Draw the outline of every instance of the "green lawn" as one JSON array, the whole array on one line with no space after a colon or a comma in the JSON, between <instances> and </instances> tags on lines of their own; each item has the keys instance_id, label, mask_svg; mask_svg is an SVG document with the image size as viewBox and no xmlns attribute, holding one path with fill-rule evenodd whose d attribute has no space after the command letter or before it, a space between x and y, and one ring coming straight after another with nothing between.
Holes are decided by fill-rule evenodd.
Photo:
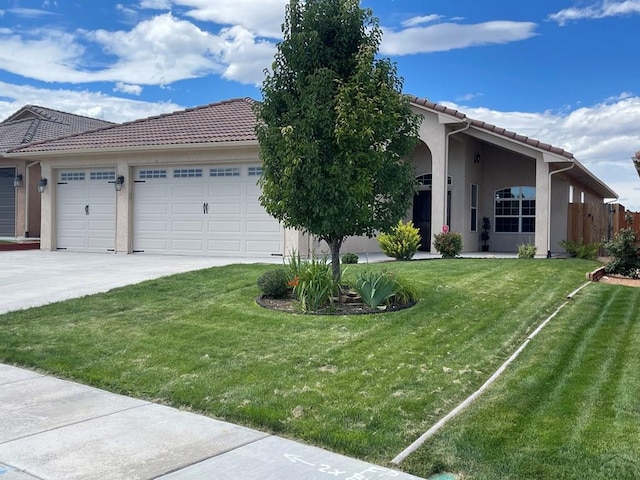
<instances>
[{"instance_id":1,"label":"green lawn","mask_svg":"<svg viewBox=\"0 0 640 480\"><path fill-rule=\"evenodd\" d=\"M392 314L357 316L292 315L263 309L255 304L257 277L271 266L238 265L185 274L149 282L90 297L0 316L0 361L32 367L113 391L201 412L223 419L297 439L384 465L446 413L480 386L542 320L555 310L573 290L585 282L584 275L597 264L578 260L513 260L479 259L422 261L350 267L346 277L363 268L394 269L416 284L420 300L416 307ZM627 363L637 347L638 296L634 297L635 317L627 315L616 297L632 289L594 285L543 331L497 385L479 403L406 461L405 470L424 476L441 469L472 473L480 478L515 478L504 457L532 457L529 468L541 468L547 461L545 447L536 452L526 436L555 436L566 415L557 414L558 426L546 427L553 418L546 409L563 408L590 413L583 418L583 434L604 426L587 423L593 415L606 425L608 417L600 418L600 398L594 393L621 386L611 397L629 404L612 406L612 412L638 417L638 367ZM579 462L583 458L579 442L554 453L550 463ZM597 345L607 362L590 351L589 339L618 338L629 353L618 355L615 347ZM638 432L625 416L621 420L628 430L619 437ZM604 313L595 319L606 331L592 327L593 312ZM583 356L590 354L591 367L582 369ZM560 406L553 403L566 394L570 396ZM634 329L636 341L623 340ZM612 292L605 299L599 292ZM621 452L630 453L621 442ZM528 478L548 478L543 474Z\"/></svg>"},{"instance_id":2,"label":"green lawn","mask_svg":"<svg viewBox=\"0 0 640 480\"><path fill-rule=\"evenodd\" d=\"M407 460L406 468L419 474L442 470L466 474L463 478L484 479L640 479L640 289L592 283L535 338L513 366L481 399L434 437Z\"/></svg>"}]
</instances>

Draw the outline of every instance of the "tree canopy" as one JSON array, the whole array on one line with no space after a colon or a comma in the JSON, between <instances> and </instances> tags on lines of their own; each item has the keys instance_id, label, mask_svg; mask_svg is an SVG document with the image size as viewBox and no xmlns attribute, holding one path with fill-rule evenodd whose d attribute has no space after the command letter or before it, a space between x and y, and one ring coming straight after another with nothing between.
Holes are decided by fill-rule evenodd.
<instances>
[{"instance_id":1,"label":"tree canopy","mask_svg":"<svg viewBox=\"0 0 640 480\"><path fill-rule=\"evenodd\" d=\"M369 9L361 9L358 0L290 0L283 26L284 39L278 46L271 72L267 72L262 87L263 101L258 108L259 126L257 130L263 164L261 203L268 212L284 224L312 234L327 242L331 248L334 274L339 278L339 252L345 237L357 235L372 236L378 230L386 231L405 215L414 194L415 182L410 163L404 161L416 145L420 118L410 110L408 99L402 96L402 79L398 77L396 67L390 60L377 57L382 34L377 20Z\"/></svg>"}]
</instances>

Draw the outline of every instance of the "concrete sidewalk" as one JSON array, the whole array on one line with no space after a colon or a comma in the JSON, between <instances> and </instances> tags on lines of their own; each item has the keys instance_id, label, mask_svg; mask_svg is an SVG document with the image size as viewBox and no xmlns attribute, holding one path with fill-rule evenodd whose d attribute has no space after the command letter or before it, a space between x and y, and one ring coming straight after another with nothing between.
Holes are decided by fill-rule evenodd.
<instances>
[{"instance_id":1,"label":"concrete sidewalk","mask_svg":"<svg viewBox=\"0 0 640 480\"><path fill-rule=\"evenodd\" d=\"M326 479L359 480L394 478L400 480L419 479L417 477L246 428L164 406L122 396L22 369L0 364L0 480L151 479L174 480L218 479L267 480L299 479L304 480Z\"/></svg>"}]
</instances>

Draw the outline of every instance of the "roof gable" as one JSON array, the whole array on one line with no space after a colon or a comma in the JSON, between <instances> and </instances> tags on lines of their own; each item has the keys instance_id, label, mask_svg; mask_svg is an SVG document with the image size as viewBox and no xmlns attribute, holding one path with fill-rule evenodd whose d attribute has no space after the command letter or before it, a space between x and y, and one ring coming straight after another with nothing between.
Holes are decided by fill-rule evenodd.
<instances>
[{"instance_id":1,"label":"roof gable","mask_svg":"<svg viewBox=\"0 0 640 480\"><path fill-rule=\"evenodd\" d=\"M31 105L27 105L16 112L0 123L0 152L5 152L14 148L36 142L55 138L74 133L106 127L114 123L87 117Z\"/></svg>"}]
</instances>

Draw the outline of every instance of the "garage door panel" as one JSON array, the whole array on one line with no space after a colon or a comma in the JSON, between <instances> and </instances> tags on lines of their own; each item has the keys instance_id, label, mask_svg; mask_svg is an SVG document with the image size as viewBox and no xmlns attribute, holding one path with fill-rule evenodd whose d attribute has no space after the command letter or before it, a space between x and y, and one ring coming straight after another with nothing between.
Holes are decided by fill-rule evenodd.
<instances>
[{"instance_id":1,"label":"garage door panel","mask_svg":"<svg viewBox=\"0 0 640 480\"><path fill-rule=\"evenodd\" d=\"M270 233L279 234L280 230L278 225L274 225L273 222L269 222L265 221L261 222L255 222L247 221L247 233Z\"/></svg>"},{"instance_id":2,"label":"garage door panel","mask_svg":"<svg viewBox=\"0 0 640 480\"><path fill-rule=\"evenodd\" d=\"M256 256L282 253L283 230L277 221L270 217L259 204L257 197L261 190L256 186L257 175L249 176L247 166L216 166L192 167L162 167L168 173L163 177L145 179L145 183L135 183L133 195L133 237L134 251L143 251L151 253L164 253L210 255ZM142 168L133 173L135 178L140 178ZM161 237L165 242L149 242L156 237ZM187 176L192 169L203 174ZM159 221L164 216L168 223L160 225Z\"/></svg>"},{"instance_id":3,"label":"garage door panel","mask_svg":"<svg viewBox=\"0 0 640 480\"><path fill-rule=\"evenodd\" d=\"M220 240L212 239L208 241L208 247L209 251L213 251L222 253L233 254L237 254L241 249L241 244L240 240Z\"/></svg>"},{"instance_id":4,"label":"garage door panel","mask_svg":"<svg viewBox=\"0 0 640 480\"><path fill-rule=\"evenodd\" d=\"M220 185L211 189L209 193L209 197L213 200L222 199L226 197L241 197L243 194L242 189L240 185Z\"/></svg>"},{"instance_id":5,"label":"garage door panel","mask_svg":"<svg viewBox=\"0 0 640 480\"><path fill-rule=\"evenodd\" d=\"M177 232L194 233L204 233L204 226L202 221L188 221L180 220L178 221L171 221L171 231Z\"/></svg>"},{"instance_id":6,"label":"garage door panel","mask_svg":"<svg viewBox=\"0 0 640 480\"><path fill-rule=\"evenodd\" d=\"M242 223L238 221L227 221L221 220L219 221L210 221L207 223L208 231L212 233L221 233L240 234L242 231Z\"/></svg>"},{"instance_id":7,"label":"garage door panel","mask_svg":"<svg viewBox=\"0 0 640 480\"><path fill-rule=\"evenodd\" d=\"M242 206L238 203L209 203L209 215L240 215L242 212Z\"/></svg>"},{"instance_id":8,"label":"garage door panel","mask_svg":"<svg viewBox=\"0 0 640 480\"><path fill-rule=\"evenodd\" d=\"M197 253L202 252L204 244L203 241L204 240L191 238L189 239L175 239L175 238L171 240L171 248L173 251L177 251Z\"/></svg>"},{"instance_id":9,"label":"garage door panel","mask_svg":"<svg viewBox=\"0 0 640 480\"><path fill-rule=\"evenodd\" d=\"M109 180L115 178L115 171L102 169L98 174L93 170L81 170L58 171L59 181L56 186L56 206L57 248L62 249L81 251L94 251L98 252L113 251L115 247L116 192Z\"/></svg>"},{"instance_id":10,"label":"garage door panel","mask_svg":"<svg viewBox=\"0 0 640 480\"><path fill-rule=\"evenodd\" d=\"M195 215L200 216L204 215L204 204L207 202L189 203L185 203L180 202L171 204L171 213L175 215Z\"/></svg>"}]
</instances>

